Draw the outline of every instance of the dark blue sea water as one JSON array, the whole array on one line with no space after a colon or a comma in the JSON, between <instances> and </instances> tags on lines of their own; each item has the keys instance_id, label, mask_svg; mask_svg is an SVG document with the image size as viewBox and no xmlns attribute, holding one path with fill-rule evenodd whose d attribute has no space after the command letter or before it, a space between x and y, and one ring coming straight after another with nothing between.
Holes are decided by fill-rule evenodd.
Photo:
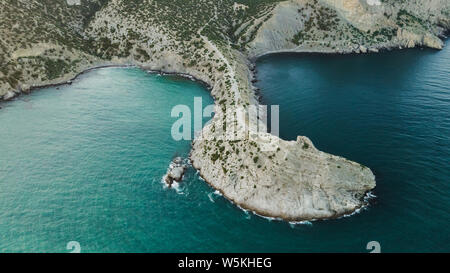
<instances>
[{"instance_id":1,"label":"dark blue sea water","mask_svg":"<svg viewBox=\"0 0 450 273\"><path fill-rule=\"evenodd\" d=\"M112 68L96 70L83 75L72 85L59 88L47 88L2 104L0 111L0 252L68 252L65 247L70 240L80 242L82 252L367 252L366 246L369 241L379 241L382 252L406 251L413 252L450 251L449 223L450 191L450 112L449 67L450 49L441 51L413 50L361 56L283 55L264 57L258 63L258 76L264 102L280 105L282 138L293 139L299 134L309 136L318 148L359 162L372 168L377 177L376 202L360 213L346 218L297 225L264 219L242 211L217 194L190 168L179 190L168 189L160 182L172 158L177 155L186 157L190 149L189 141L175 142L170 135L171 125L177 119L170 116L171 108L178 104L193 105L194 97L202 96L204 106L213 102L206 89L195 82L150 74L138 69Z\"/></svg>"},{"instance_id":2,"label":"dark blue sea water","mask_svg":"<svg viewBox=\"0 0 450 273\"><path fill-rule=\"evenodd\" d=\"M258 61L258 76L264 104L280 104L280 134L282 138L294 140L298 134L309 136L318 149L356 161L370 167L376 175L377 186L374 193L378 196L375 204L360 215L343 221L314 223L313 229L327 229L336 224L332 232L335 237L333 246L325 242L319 243L314 250L339 250L338 244L342 245L341 250L358 250L349 246L364 238L379 241L383 251L409 251L413 252L432 251L450 251L450 48L446 47L443 51L421 50L417 49L369 55L275 55L264 57Z\"/></svg>"}]
</instances>

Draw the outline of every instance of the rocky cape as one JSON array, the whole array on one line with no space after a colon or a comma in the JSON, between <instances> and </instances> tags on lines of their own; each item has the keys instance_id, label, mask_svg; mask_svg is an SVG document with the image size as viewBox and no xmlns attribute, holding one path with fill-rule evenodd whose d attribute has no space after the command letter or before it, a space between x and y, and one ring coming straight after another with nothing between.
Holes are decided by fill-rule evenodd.
<instances>
[{"instance_id":1,"label":"rocky cape","mask_svg":"<svg viewBox=\"0 0 450 273\"><path fill-rule=\"evenodd\" d=\"M254 109L248 106L259 104L252 83L255 78L253 60L261 55L278 52L357 53L376 52L381 49L401 48L421 46L439 49L444 45L441 39L450 26L448 1L434 0L423 3L419 1L312 0L272 1L261 7L241 4L231 1L228 9L219 10L208 1L201 4L207 6L203 12L213 12L202 22L190 25L188 39L176 27L170 28L141 7L130 6L125 1L111 0L96 10L88 21L83 20L83 26L75 20L69 30L79 34L93 46L93 50L67 46L60 42L34 41L21 48L7 44L3 46L9 67L20 71L20 77L10 79L10 72L0 72L0 97L6 100L37 87L69 81L79 73L93 67L115 65L134 65L147 69L188 75L207 83L215 100L215 114L211 122L203 128L201 136L194 140L190 157L193 165L204 179L227 198L243 208L251 210L260 215L296 221L333 218L352 213L366 204L364 198L375 186L375 177L369 168L346 159L319 151L307 137L299 136L296 141L286 141L256 128L264 126L259 119L251 119ZM149 10L157 6L159 13L164 2L143 1ZM187 20L180 10L175 16L180 20ZM196 6L193 12L200 10L202 6ZM239 18L230 23L229 18ZM57 64L57 71L50 64ZM260 111L259 116L263 117L265 113ZM216 22L224 22L217 27Z\"/></svg>"}]
</instances>

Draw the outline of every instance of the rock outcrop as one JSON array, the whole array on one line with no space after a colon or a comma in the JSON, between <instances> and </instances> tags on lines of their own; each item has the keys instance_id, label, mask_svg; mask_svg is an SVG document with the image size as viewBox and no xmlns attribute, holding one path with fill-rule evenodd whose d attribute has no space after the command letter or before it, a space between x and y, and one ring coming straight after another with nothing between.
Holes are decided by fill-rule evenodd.
<instances>
[{"instance_id":1,"label":"rock outcrop","mask_svg":"<svg viewBox=\"0 0 450 273\"><path fill-rule=\"evenodd\" d=\"M164 177L164 180L167 184L169 188L172 187L173 182L180 182L183 178L183 176L187 167L187 166L180 157L175 157L172 161L169 166L167 173Z\"/></svg>"}]
</instances>

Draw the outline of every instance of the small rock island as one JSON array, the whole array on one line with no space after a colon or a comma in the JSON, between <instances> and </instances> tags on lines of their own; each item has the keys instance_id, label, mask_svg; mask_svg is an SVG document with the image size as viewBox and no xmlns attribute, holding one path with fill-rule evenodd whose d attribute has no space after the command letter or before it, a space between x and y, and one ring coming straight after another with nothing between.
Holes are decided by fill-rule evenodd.
<instances>
[{"instance_id":1,"label":"small rock island","mask_svg":"<svg viewBox=\"0 0 450 273\"><path fill-rule=\"evenodd\" d=\"M180 182L183 178L184 173L187 167L187 165L183 163L183 162L182 158L176 156L170 164L166 174L164 177L164 180L167 184L169 188L172 187L173 182Z\"/></svg>"}]
</instances>

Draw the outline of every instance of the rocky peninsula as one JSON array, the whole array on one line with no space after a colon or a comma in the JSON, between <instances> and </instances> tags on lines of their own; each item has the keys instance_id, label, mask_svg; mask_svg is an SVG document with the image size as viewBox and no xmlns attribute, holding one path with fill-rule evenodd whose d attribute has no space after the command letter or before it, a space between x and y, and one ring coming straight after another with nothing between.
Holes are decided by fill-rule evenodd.
<instances>
[{"instance_id":1,"label":"rocky peninsula","mask_svg":"<svg viewBox=\"0 0 450 273\"><path fill-rule=\"evenodd\" d=\"M142 0L136 1L114 0L82 0L79 5L72 2L47 0L43 1L5 1L0 4L0 38L0 98L7 100L21 93L28 93L34 88L68 81L84 70L94 67L112 65L134 65L147 69L190 75L208 84L215 101L215 114L211 122L203 128L202 137L195 139L190 157L193 165L210 185L218 190L227 198L242 207L262 215L294 221L332 218L351 213L365 204L364 195L375 187L375 177L369 168L343 158L318 151L307 137L299 136L296 141L285 141L274 135L256 130L260 121L249 118L249 106L259 104L255 94L253 61L261 55L278 52L365 53L388 49L410 48L419 46L442 49L446 31L450 30L450 2L446 0L421 1L417 0L301 0L285 1L263 0L216 1L200 0ZM240 109L247 109L242 116L229 113L238 113Z\"/></svg>"}]
</instances>

